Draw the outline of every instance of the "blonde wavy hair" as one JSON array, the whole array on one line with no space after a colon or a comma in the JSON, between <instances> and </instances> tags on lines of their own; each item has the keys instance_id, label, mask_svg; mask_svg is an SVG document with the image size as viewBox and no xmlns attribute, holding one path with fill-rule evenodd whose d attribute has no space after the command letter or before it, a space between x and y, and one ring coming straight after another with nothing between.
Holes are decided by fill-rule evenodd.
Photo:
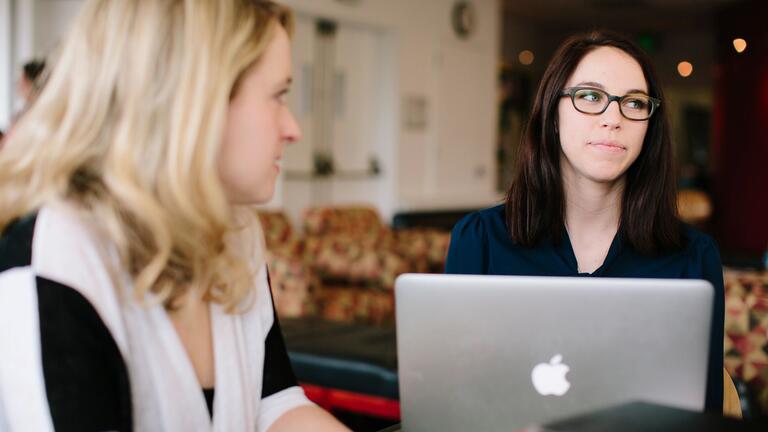
<instances>
[{"instance_id":1,"label":"blonde wavy hair","mask_svg":"<svg viewBox=\"0 0 768 432\"><path fill-rule=\"evenodd\" d=\"M263 245L246 256L233 245L232 239L243 233L243 212L229 204L220 181L217 162L229 104L244 74L260 59L279 24L291 34L294 22L290 10L266 0L87 0L61 47L46 85L34 105L17 124L0 154L0 228L58 198L73 200L93 216L115 244L124 265L132 275L137 299L144 299L149 291L169 309L193 287L202 291L204 299L222 304L231 312L251 296L255 262L263 264ZM248 223L262 234L252 214Z\"/></svg>"}]
</instances>

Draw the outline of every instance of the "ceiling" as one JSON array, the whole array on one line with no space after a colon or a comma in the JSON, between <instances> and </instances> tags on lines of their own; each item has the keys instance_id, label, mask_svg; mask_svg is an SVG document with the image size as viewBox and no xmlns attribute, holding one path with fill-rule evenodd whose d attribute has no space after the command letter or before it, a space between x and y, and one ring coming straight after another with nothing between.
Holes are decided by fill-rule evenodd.
<instances>
[{"instance_id":1,"label":"ceiling","mask_svg":"<svg viewBox=\"0 0 768 432\"><path fill-rule=\"evenodd\" d=\"M629 33L638 32L662 32L689 31L703 26L712 27L714 23L715 12L721 7L739 3L744 0L501 0L505 15L509 15L522 19L531 24L560 30L567 30L588 27L606 27Z\"/></svg>"}]
</instances>

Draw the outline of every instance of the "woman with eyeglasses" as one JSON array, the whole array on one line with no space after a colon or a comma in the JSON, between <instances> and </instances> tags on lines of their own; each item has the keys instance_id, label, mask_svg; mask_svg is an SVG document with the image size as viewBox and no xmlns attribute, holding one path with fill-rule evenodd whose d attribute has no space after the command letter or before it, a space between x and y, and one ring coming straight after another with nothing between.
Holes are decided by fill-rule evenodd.
<instances>
[{"instance_id":1,"label":"woman with eyeglasses","mask_svg":"<svg viewBox=\"0 0 768 432\"><path fill-rule=\"evenodd\" d=\"M262 235L251 206L271 200L284 147L300 138L300 128L285 102L291 82L291 12L268 0L87 0L53 63L48 82L0 153L0 431L344 431L349 430L307 399L294 377L273 306Z\"/></svg>"},{"instance_id":2,"label":"woman with eyeglasses","mask_svg":"<svg viewBox=\"0 0 768 432\"><path fill-rule=\"evenodd\" d=\"M543 75L522 140L513 181L509 188L505 204L473 213L462 220L454 227L446 267L446 273L546 276L569 276L707 279L716 289L712 325L706 400L706 411L721 412L723 408L723 354L724 298L722 269L718 248L712 238L682 223L677 216L673 155L664 97L659 81L647 55L633 43L621 35L603 31L597 31L567 39L557 51Z\"/></svg>"}]
</instances>

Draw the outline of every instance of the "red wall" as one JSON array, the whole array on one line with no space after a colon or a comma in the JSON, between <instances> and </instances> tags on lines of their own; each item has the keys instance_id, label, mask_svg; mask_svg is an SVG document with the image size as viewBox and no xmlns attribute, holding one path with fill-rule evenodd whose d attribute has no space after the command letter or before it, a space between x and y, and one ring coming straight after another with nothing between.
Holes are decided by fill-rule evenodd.
<instances>
[{"instance_id":1,"label":"red wall","mask_svg":"<svg viewBox=\"0 0 768 432\"><path fill-rule=\"evenodd\" d=\"M722 250L727 253L750 254L762 254L768 246L768 28L765 21L768 17L768 1L756 0L730 7L717 14L715 89L713 117L714 124L712 161L715 208L714 220L716 236ZM747 49L738 55L731 42L738 36L747 40Z\"/></svg>"}]
</instances>

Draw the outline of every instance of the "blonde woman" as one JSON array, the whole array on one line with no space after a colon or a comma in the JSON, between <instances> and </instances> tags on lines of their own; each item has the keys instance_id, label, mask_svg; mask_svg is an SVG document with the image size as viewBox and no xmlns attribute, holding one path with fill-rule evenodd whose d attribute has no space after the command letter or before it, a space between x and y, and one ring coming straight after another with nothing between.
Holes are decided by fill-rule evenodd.
<instances>
[{"instance_id":1,"label":"blonde woman","mask_svg":"<svg viewBox=\"0 0 768 432\"><path fill-rule=\"evenodd\" d=\"M286 431L346 430L339 422L307 400L293 376L271 300L260 231L246 206L270 200L284 145L299 138L300 130L283 100L290 84L290 14L283 8L265 0L88 0L62 47L45 88L0 153L0 430Z\"/></svg>"}]
</instances>

